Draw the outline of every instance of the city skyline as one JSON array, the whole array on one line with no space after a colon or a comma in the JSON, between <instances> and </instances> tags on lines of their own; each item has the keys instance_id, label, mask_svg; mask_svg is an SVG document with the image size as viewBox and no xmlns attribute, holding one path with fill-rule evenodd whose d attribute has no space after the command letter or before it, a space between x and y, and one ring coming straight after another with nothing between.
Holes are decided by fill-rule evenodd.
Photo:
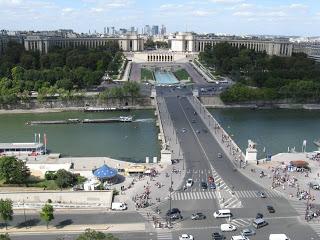
<instances>
[{"instance_id":1,"label":"city skyline","mask_svg":"<svg viewBox=\"0 0 320 240\"><path fill-rule=\"evenodd\" d=\"M265 0L260 1L254 0L216 0L184 1L178 0L170 1L118 0L92 0L70 1L66 2L61 0L0 0L0 20L2 27L11 30L40 30L73 29L77 32L95 31L103 33L105 26L112 26L129 28L133 26L138 28L139 32L147 25L166 25L167 32L184 31L194 31L200 33L224 33L241 35L248 34L260 34L298 36L320 36L319 29L312 27L320 23L320 3L315 0L298 1L286 0L275 1Z\"/></svg>"}]
</instances>

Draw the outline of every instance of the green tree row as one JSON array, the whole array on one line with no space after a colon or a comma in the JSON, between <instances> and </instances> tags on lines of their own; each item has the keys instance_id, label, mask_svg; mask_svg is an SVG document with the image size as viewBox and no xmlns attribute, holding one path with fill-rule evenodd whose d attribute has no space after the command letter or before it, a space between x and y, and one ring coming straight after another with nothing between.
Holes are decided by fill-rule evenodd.
<instances>
[{"instance_id":1,"label":"green tree row","mask_svg":"<svg viewBox=\"0 0 320 240\"><path fill-rule=\"evenodd\" d=\"M109 88L99 94L99 99L103 100L107 100L113 98L122 99L126 99L131 98L131 99L133 103L133 99L136 98L140 97L140 87L138 83L134 82L126 82L126 83L122 85L123 86Z\"/></svg>"},{"instance_id":2,"label":"green tree row","mask_svg":"<svg viewBox=\"0 0 320 240\"><path fill-rule=\"evenodd\" d=\"M12 85L12 81L20 92L36 90L44 86L56 86L68 90L75 88L81 89L93 86L99 84L103 75L106 71L111 75L117 75L123 60L123 55L116 43L110 41L106 46L102 46L96 49L88 49L83 47L73 48L51 48L48 54L41 55L37 52L25 51L21 44L13 42L9 42L5 54L0 56L0 78L4 81L9 82L8 85Z\"/></svg>"},{"instance_id":3,"label":"green tree row","mask_svg":"<svg viewBox=\"0 0 320 240\"><path fill-rule=\"evenodd\" d=\"M316 102L320 101L319 91L320 77L320 64L309 58L304 54L294 54L290 57L269 56L264 52L257 52L243 47L239 49L227 43L221 43L214 46L206 46L205 51L199 54L200 61L210 68L215 70L216 74L225 74L230 76L235 81L242 84L233 86L228 91L221 95L222 99L227 102L236 102L258 100L273 100L287 98L297 101L301 101Z\"/></svg>"}]
</instances>

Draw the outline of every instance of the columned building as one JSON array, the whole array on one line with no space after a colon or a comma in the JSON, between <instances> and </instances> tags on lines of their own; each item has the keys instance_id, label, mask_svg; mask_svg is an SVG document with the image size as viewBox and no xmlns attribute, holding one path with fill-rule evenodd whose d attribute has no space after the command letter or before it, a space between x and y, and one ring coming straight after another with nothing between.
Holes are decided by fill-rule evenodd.
<instances>
[{"instance_id":1,"label":"columned building","mask_svg":"<svg viewBox=\"0 0 320 240\"><path fill-rule=\"evenodd\" d=\"M293 52L296 53L304 53L308 55L311 58L319 62L320 62L320 42L315 43L307 42L303 42L301 43L294 43L293 46Z\"/></svg>"},{"instance_id":2,"label":"columned building","mask_svg":"<svg viewBox=\"0 0 320 240\"><path fill-rule=\"evenodd\" d=\"M49 49L54 46L58 46L63 48L83 46L87 48L97 48L101 46L107 45L108 42L113 41L119 44L119 48L126 52L130 52L143 51L144 49L144 39L139 37L138 35L128 35L117 37L82 37L68 38L53 36L54 37L37 35L37 36L31 35L26 37L24 44L26 50L38 51L41 53L48 53Z\"/></svg>"},{"instance_id":3,"label":"columned building","mask_svg":"<svg viewBox=\"0 0 320 240\"><path fill-rule=\"evenodd\" d=\"M286 39L255 39L251 38L249 39L225 37L206 37L198 36L194 34L190 33L179 33L168 38L171 43L171 50L178 52L202 52L207 45L213 46L219 43L227 42L233 46L238 48L245 47L256 51L261 52L265 51L268 55L287 56L292 56L293 44Z\"/></svg>"}]
</instances>

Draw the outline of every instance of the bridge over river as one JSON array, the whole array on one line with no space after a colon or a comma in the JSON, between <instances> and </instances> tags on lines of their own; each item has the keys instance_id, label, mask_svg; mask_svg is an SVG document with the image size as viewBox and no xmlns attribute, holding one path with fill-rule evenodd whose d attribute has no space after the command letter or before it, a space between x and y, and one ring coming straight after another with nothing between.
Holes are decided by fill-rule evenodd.
<instances>
[{"instance_id":1,"label":"bridge over river","mask_svg":"<svg viewBox=\"0 0 320 240\"><path fill-rule=\"evenodd\" d=\"M172 152L174 158L184 162L185 174L182 181L184 185L190 177L193 181L193 186L188 188L182 187L173 193L168 202L161 205L163 214L171 207L176 207L180 209L184 217L182 221L175 222L173 230L183 230L188 233L204 237L198 239L208 239L208 235L220 228L221 223L232 223L240 229L250 226L257 213L262 213L269 223L268 227L258 231L256 236L250 237L250 239L268 239L270 233L290 233L289 237L293 239L316 239L314 231L307 225L302 224L297 212L281 194L276 191L266 187L263 183L251 180L250 176L244 174L243 170L245 155L229 135L192 93L190 89L184 88L157 87L155 99L163 143L163 147ZM213 217L213 212L225 208L230 209L234 217L222 220ZM204 221L190 221L189 216L196 212L203 212L207 217ZM209 175L214 178L216 189L206 189L202 188L202 182L208 182ZM271 214L267 210L266 205L272 205L277 211ZM264 192L268 198L261 198L257 193ZM231 233L226 235L227 239L231 238Z\"/></svg>"}]
</instances>

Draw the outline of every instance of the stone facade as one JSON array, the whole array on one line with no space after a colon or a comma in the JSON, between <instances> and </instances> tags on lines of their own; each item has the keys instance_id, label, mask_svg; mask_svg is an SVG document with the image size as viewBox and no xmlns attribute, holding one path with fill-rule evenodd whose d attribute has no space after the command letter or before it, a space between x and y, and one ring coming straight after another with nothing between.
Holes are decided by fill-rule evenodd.
<instances>
[{"instance_id":1,"label":"stone facade","mask_svg":"<svg viewBox=\"0 0 320 240\"><path fill-rule=\"evenodd\" d=\"M117 37L100 37L102 38L94 37L77 37L73 38L53 37L43 36L39 35L35 36L31 35L26 37L24 44L26 50L38 51L42 54L44 53L48 53L49 49L54 46L58 46L63 48L83 46L89 48L95 48L106 45L108 42L113 41L119 43L119 48L126 52L130 52L143 51L144 49L144 39L139 37L138 35L128 35Z\"/></svg>"},{"instance_id":2,"label":"stone facade","mask_svg":"<svg viewBox=\"0 0 320 240\"><path fill-rule=\"evenodd\" d=\"M203 37L190 33L179 33L168 38L171 43L171 50L178 52L200 52L204 51L205 47L208 45L214 46L218 43L227 42L233 46L238 48L245 47L249 49L253 49L256 51L261 52L265 51L268 55L287 56L292 56L293 44L286 39L240 39L228 37Z\"/></svg>"}]
</instances>

